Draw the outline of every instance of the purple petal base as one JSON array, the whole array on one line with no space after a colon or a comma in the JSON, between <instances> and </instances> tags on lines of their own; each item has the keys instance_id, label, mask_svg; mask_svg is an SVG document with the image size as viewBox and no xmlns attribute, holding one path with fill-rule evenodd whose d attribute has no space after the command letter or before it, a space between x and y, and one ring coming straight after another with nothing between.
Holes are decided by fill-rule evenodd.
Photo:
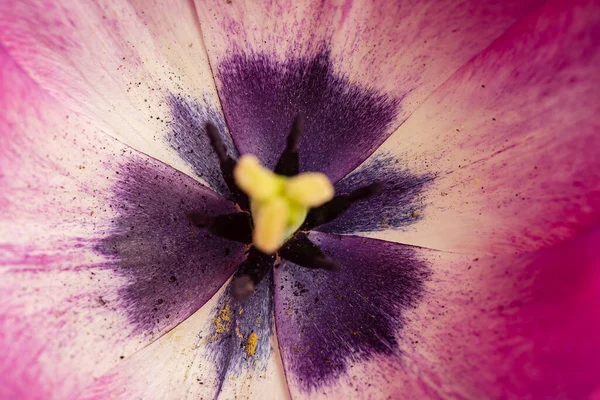
<instances>
[{"instance_id":1,"label":"purple petal base","mask_svg":"<svg viewBox=\"0 0 600 400\"><path fill-rule=\"evenodd\" d=\"M400 102L374 90L351 84L347 78L336 74L328 51L323 50L308 58L290 59L283 63L277 61L266 55L252 54L235 54L218 65L218 77L220 81L220 96L227 121L238 149L242 153L253 153L270 168L274 167L285 146L285 140L294 117L298 112L305 117L305 132L300 142L300 171L322 171L334 181L339 180L367 158L391 133L390 125L399 110Z\"/></svg>"},{"instance_id":2,"label":"purple petal base","mask_svg":"<svg viewBox=\"0 0 600 400\"><path fill-rule=\"evenodd\" d=\"M185 218L185 211L197 210L216 215L235 211L234 206L201 184L169 167L156 161L146 162L129 162L120 172L121 177L114 189L111 207L117 210L119 215L113 222L112 231L96 246L99 252L114 260L105 267L115 270L131 283L120 291L120 298L114 302L108 299L98 300L107 307L120 307L126 310L132 323L138 331L150 334L161 333L185 319L207 302L231 275L243 259L244 245L222 239L195 227Z\"/></svg>"},{"instance_id":3,"label":"purple petal base","mask_svg":"<svg viewBox=\"0 0 600 400\"><path fill-rule=\"evenodd\" d=\"M402 168L400 163L392 156L381 154L370 159L357 170L341 180L335 186L335 194L347 194L360 187L365 186L377 181L383 185L379 193L365 200L354 203L342 216L327 224L317 227L316 230L329 233L346 234L358 232L369 232L406 227L422 219L424 211L422 200L429 183L435 179L434 174L416 175Z\"/></svg>"},{"instance_id":4,"label":"purple petal base","mask_svg":"<svg viewBox=\"0 0 600 400\"><path fill-rule=\"evenodd\" d=\"M338 260L342 266L340 273L302 268L285 261L275 274L276 302L275 316L279 342L288 379L294 386L306 391L331 383L346 371L349 364L367 359L376 354L399 354L397 336L405 323L402 316L403 311L416 306L424 291L424 283L431 273L424 261L418 258L413 247L373 239L313 233L310 238L327 254Z\"/></svg>"},{"instance_id":5,"label":"purple petal base","mask_svg":"<svg viewBox=\"0 0 600 400\"><path fill-rule=\"evenodd\" d=\"M260 373L266 371L267 363L273 350L270 341L273 331L273 275L270 271L265 278L258 284L253 294L247 299L241 302L234 299L232 295L232 284L230 283L220 299L217 308L217 313L213 316L213 320L221 319L213 328L208 340L208 345L212 353L212 361L217 369L219 377L219 384L215 398L217 398L227 376L238 376L243 369L250 370ZM251 333L255 333L258 337L255 354L250 357L245 350L246 340ZM219 315L223 310L228 310L223 315Z\"/></svg>"},{"instance_id":6,"label":"purple petal base","mask_svg":"<svg viewBox=\"0 0 600 400\"><path fill-rule=\"evenodd\" d=\"M166 138L170 145L178 152L179 156L191 166L195 173L212 187L216 191L224 196L229 196L229 190L223 179L218 159L209 141L205 127L206 123L210 122L218 128L223 142L227 147L228 152L234 159L238 159L238 154L221 113L206 100L196 100L170 94L166 100L170 108L170 112L168 124L169 131Z\"/></svg>"}]
</instances>

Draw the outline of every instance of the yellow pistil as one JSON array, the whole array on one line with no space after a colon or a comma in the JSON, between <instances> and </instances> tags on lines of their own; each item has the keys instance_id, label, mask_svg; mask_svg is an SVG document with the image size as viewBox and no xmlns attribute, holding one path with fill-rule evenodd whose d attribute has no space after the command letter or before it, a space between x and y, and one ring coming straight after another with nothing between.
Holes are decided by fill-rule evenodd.
<instances>
[{"instance_id":1,"label":"yellow pistil","mask_svg":"<svg viewBox=\"0 0 600 400\"><path fill-rule=\"evenodd\" d=\"M323 173L307 172L291 178L287 180L285 190L286 196L300 205L311 208L319 206L332 199L334 193L334 189L327 177Z\"/></svg>"},{"instance_id":2,"label":"yellow pistil","mask_svg":"<svg viewBox=\"0 0 600 400\"><path fill-rule=\"evenodd\" d=\"M254 224L253 241L255 246L260 250L266 253L272 253L278 250L283 243L289 218L288 206L283 198L278 196L273 196L273 198L262 201L259 207L253 207L254 211L253 214Z\"/></svg>"},{"instance_id":3,"label":"yellow pistil","mask_svg":"<svg viewBox=\"0 0 600 400\"><path fill-rule=\"evenodd\" d=\"M283 177L279 177L271 171L261 165L258 159L252 155L244 155L239 160L234 171L234 177L237 185L254 201L265 201L271 199L282 191L284 183Z\"/></svg>"},{"instance_id":4,"label":"yellow pistil","mask_svg":"<svg viewBox=\"0 0 600 400\"><path fill-rule=\"evenodd\" d=\"M276 252L283 244L303 223L310 208L317 207L332 199L334 194L334 189L325 174L314 172L303 173L293 177L289 177L278 175L262 166L256 157L252 155L244 155L239 160L234 170L234 176L237 186L248 195L251 201L251 210L254 222L253 242L257 249L268 254Z\"/></svg>"}]
</instances>

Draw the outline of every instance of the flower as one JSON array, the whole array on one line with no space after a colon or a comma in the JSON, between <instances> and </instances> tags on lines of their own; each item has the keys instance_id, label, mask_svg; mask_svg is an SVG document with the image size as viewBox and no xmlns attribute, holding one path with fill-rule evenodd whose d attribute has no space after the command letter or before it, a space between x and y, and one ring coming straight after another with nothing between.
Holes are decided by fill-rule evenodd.
<instances>
[{"instance_id":1,"label":"flower","mask_svg":"<svg viewBox=\"0 0 600 400\"><path fill-rule=\"evenodd\" d=\"M421 2L291 2L254 3L237 1L75 1L0 0L0 320L0 398L286 398L587 398L599 394L600 266L595 253L600 243L599 108L595 79L600 61L598 3L593 1ZM342 266L339 272L310 270L285 262L265 277L244 303L231 298L230 278L245 259L245 246L194 227L184 216L189 210L219 215L237 212L203 126L215 123L228 150L254 154L272 168L285 145L286 131L296 112L306 117L305 134L299 148L301 169L326 173L339 195L380 180L382 190L308 236Z\"/></svg>"}]
</instances>

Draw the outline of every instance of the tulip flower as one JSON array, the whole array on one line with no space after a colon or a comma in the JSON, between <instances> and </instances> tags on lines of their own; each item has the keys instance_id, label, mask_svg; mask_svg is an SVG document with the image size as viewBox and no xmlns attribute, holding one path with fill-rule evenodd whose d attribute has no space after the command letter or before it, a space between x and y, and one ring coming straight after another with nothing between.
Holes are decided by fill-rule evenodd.
<instances>
[{"instance_id":1,"label":"tulip flower","mask_svg":"<svg viewBox=\"0 0 600 400\"><path fill-rule=\"evenodd\" d=\"M600 155L598 75L600 68L600 4L595 0L403 1L79 0L0 0L0 399L340 398L349 399L588 399L600 395Z\"/></svg>"}]
</instances>

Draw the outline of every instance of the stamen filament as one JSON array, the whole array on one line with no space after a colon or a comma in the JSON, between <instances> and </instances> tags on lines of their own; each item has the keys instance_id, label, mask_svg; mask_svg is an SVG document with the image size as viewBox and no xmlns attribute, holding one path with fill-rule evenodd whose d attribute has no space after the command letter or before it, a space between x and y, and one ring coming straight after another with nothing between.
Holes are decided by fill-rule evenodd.
<instances>
[{"instance_id":1,"label":"stamen filament","mask_svg":"<svg viewBox=\"0 0 600 400\"><path fill-rule=\"evenodd\" d=\"M340 264L335 260L327 256L310 240L306 234L302 232L298 232L280 249L279 254L282 258L300 266L313 269L323 269L331 271L336 271L340 270Z\"/></svg>"},{"instance_id":2,"label":"stamen filament","mask_svg":"<svg viewBox=\"0 0 600 400\"><path fill-rule=\"evenodd\" d=\"M186 213L186 216L195 226L205 228L210 232L215 235L226 239L248 244L252 242L252 222L250 214L246 212L235 213L215 216L209 216L202 212L196 211Z\"/></svg>"},{"instance_id":3,"label":"stamen filament","mask_svg":"<svg viewBox=\"0 0 600 400\"><path fill-rule=\"evenodd\" d=\"M335 196L334 198L319 207L311 209L300 229L305 231L310 230L318 226L323 225L336 219L352 206L353 203L364 200L377 194L381 189L381 185L378 181L371 184L357 189L348 194Z\"/></svg>"},{"instance_id":4,"label":"stamen filament","mask_svg":"<svg viewBox=\"0 0 600 400\"><path fill-rule=\"evenodd\" d=\"M299 172L299 157L298 152L299 142L304 130L304 118L300 115L296 115L289 132L286 143L286 147L273 171L277 174L285 176L296 176Z\"/></svg>"},{"instance_id":5,"label":"stamen filament","mask_svg":"<svg viewBox=\"0 0 600 400\"><path fill-rule=\"evenodd\" d=\"M232 281L232 294L237 300L242 301L246 299L249 295L253 293L256 287L264 278L271 269L275 260L275 256L265 254L253 247L251 247L245 261L241 264Z\"/></svg>"},{"instance_id":6,"label":"stamen filament","mask_svg":"<svg viewBox=\"0 0 600 400\"><path fill-rule=\"evenodd\" d=\"M232 199L244 210L249 210L249 204L248 197L237 187L233 174L236 162L232 157L227 154L227 149L221 138L218 129L212 123L206 123L206 131L212 146L219 160L222 176L230 192Z\"/></svg>"}]
</instances>

